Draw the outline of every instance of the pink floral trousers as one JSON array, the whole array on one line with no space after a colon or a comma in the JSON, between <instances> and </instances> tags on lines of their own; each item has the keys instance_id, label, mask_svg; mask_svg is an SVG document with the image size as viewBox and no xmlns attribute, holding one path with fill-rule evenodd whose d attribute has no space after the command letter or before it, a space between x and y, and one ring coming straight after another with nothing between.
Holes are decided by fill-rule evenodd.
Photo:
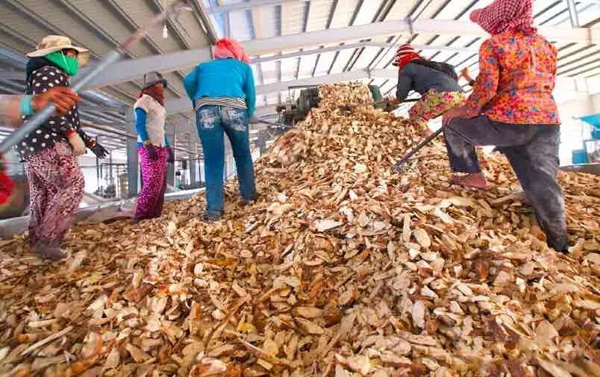
<instances>
[{"instance_id":1,"label":"pink floral trousers","mask_svg":"<svg viewBox=\"0 0 600 377\"><path fill-rule=\"evenodd\" d=\"M138 152L140 157L142 181L142 189L138 198L135 218L137 221L147 219L156 218L161 216L162 212L167 183L167 161L168 153L166 148L160 147L156 147L159 158L152 161L145 147L138 147Z\"/></svg>"},{"instance_id":2,"label":"pink floral trousers","mask_svg":"<svg viewBox=\"0 0 600 377\"><path fill-rule=\"evenodd\" d=\"M421 130L427 130L427 122L440 116L441 116L448 111L456 107L463 105L465 99L462 92L439 92L435 90L431 90L426 94L409 111L409 119L414 126Z\"/></svg>"},{"instance_id":3,"label":"pink floral trousers","mask_svg":"<svg viewBox=\"0 0 600 377\"><path fill-rule=\"evenodd\" d=\"M44 241L56 243L60 243L71 225L84 193L84 178L76 158L73 154L71 148L67 142L56 144L52 147L41 151L30 157L25 164L30 193L30 221L29 225L30 241L33 245L38 241Z\"/></svg>"}]
</instances>

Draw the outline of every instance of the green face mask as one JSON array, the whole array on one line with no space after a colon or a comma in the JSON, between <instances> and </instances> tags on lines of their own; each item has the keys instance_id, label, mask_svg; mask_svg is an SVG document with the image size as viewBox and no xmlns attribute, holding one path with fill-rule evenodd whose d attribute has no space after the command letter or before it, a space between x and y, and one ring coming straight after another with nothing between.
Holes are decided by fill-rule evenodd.
<instances>
[{"instance_id":1,"label":"green face mask","mask_svg":"<svg viewBox=\"0 0 600 377\"><path fill-rule=\"evenodd\" d=\"M59 67L69 76L75 76L78 71L78 59L73 57L66 56L62 51L58 51L52 53L45 56L46 59L54 63Z\"/></svg>"}]
</instances>

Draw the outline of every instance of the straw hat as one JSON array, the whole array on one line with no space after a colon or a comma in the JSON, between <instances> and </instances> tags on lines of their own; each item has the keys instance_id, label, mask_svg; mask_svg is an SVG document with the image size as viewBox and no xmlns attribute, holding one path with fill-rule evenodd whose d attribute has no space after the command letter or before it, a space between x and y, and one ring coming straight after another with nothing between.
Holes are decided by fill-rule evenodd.
<instances>
[{"instance_id":1,"label":"straw hat","mask_svg":"<svg viewBox=\"0 0 600 377\"><path fill-rule=\"evenodd\" d=\"M79 55L78 56L79 65L82 66L88 62L90 54L89 50L81 47L74 46L68 37L56 35L49 35L42 39L42 41L37 45L36 50L25 55L30 58L37 57L43 57L51 53L67 49L72 49L77 51Z\"/></svg>"}]
</instances>

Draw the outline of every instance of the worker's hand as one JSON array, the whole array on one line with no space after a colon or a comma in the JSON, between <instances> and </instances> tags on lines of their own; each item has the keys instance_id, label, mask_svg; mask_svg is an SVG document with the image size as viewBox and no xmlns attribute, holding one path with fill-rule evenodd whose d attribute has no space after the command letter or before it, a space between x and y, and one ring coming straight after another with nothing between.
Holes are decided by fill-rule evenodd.
<instances>
[{"instance_id":1,"label":"worker's hand","mask_svg":"<svg viewBox=\"0 0 600 377\"><path fill-rule=\"evenodd\" d=\"M255 115L252 115L249 119L249 124L256 124L260 123L260 119Z\"/></svg>"},{"instance_id":2,"label":"worker's hand","mask_svg":"<svg viewBox=\"0 0 600 377\"><path fill-rule=\"evenodd\" d=\"M109 154L109 152L101 145L97 143L95 143L90 149L99 159L103 159L107 157Z\"/></svg>"},{"instance_id":3,"label":"worker's hand","mask_svg":"<svg viewBox=\"0 0 600 377\"><path fill-rule=\"evenodd\" d=\"M452 109L447 112L443 115L443 119L442 122L443 126L446 126L456 119L461 118L465 118L467 119L472 118L477 115L473 115L467 108L463 107L458 107L453 109Z\"/></svg>"},{"instance_id":4,"label":"worker's hand","mask_svg":"<svg viewBox=\"0 0 600 377\"><path fill-rule=\"evenodd\" d=\"M157 150L155 146L151 144L147 145L144 146L149 158L153 161L157 161L159 159L159 155Z\"/></svg>"},{"instance_id":5,"label":"worker's hand","mask_svg":"<svg viewBox=\"0 0 600 377\"><path fill-rule=\"evenodd\" d=\"M174 150L170 147L166 147L167 153L168 154L167 161L169 163L174 163L175 161L175 154Z\"/></svg>"},{"instance_id":6,"label":"worker's hand","mask_svg":"<svg viewBox=\"0 0 600 377\"><path fill-rule=\"evenodd\" d=\"M51 103L55 105L57 109L57 113L60 115L66 115L80 100L78 94L71 89L66 87L54 87L44 93L34 95L32 98L32 107L36 113L42 110Z\"/></svg>"},{"instance_id":7,"label":"worker's hand","mask_svg":"<svg viewBox=\"0 0 600 377\"><path fill-rule=\"evenodd\" d=\"M74 156L78 156L86 154L87 150L85 144L81 138L76 132L72 132L68 137L68 141L72 148Z\"/></svg>"},{"instance_id":8,"label":"worker's hand","mask_svg":"<svg viewBox=\"0 0 600 377\"><path fill-rule=\"evenodd\" d=\"M470 76L470 72L468 68L468 67L466 67L461 70L461 76L468 82L474 81L472 80L474 79Z\"/></svg>"}]
</instances>

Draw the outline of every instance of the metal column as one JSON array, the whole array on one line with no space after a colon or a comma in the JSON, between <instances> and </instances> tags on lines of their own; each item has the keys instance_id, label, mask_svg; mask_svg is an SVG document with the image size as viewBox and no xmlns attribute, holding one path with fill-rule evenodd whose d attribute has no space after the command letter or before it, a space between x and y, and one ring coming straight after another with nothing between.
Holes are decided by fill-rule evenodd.
<instances>
[{"instance_id":1,"label":"metal column","mask_svg":"<svg viewBox=\"0 0 600 377\"><path fill-rule=\"evenodd\" d=\"M128 197L132 198L137 196L139 192L139 160L137 148L137 140L133 138L127 138L126 144L127 146L127 161L128 193ZM126 113L127 127L129 132L135 133L135 121L133 111L132 109L128 109Z\"/></svg>"},{"instance_id":2,"label":"metal column","mask_svg":"<svg viewBox=\"0 0 600 377\"><path fill-rule=\"evenodd\" d=\"M190 156L189 164L190 178L190 185L195 188L198 183L199 179L198 172L198 156ZM192 151L194 151L197 153L198 148L197 147L197 143L194 141L191 146Z\"/></svg>"},{"instance_id":3,"label":"metal column","mask_svg":"<svg viewBox=\"0 0 600 377\"><path fill-rule=\"evenodd\" d=\"M172 164L168 163L167 172L167 184L175 187L175 175L176 161ZM166 126L167 137L171 146L172 147L176 147L176 136L175 138L176 130L176 126L171 126L173 127ZM176 152L176 154L176 160L178 157Z\"/></svg>"},{"instance_id":4,"label":"metal column","mask_svg":"<svg viewBox=\"0 0 600 377\"><path fill-rule=\"evenodd\" d=\"M266 144L267 134L266 136L266 131L259 131L257 143L258 149L259 147L260 156L261 156L265 153L267 149Z\"/></svg>"},{"instance_id":5,"label":"metal column","mask_svg":"<svg viewBox=\"0 0 600 377\"><path fill-rule=\"evenodd\" d=\"M566 0L568 7L570 19L573 28L574 27L579 27L580 25L578 14L578 12L576 6L575 0Z\"/></svg>"}]
</instances>

